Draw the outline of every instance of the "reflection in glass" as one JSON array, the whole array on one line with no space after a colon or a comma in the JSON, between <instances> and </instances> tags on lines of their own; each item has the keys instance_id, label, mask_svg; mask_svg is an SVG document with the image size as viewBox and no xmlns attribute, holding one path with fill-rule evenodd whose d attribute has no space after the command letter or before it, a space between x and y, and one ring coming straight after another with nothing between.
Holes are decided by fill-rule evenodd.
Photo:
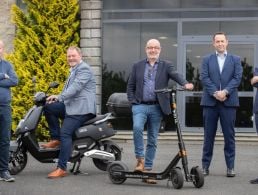
<instances>
[{"instance_id":1,"label":"reflection in glass","mask_svg":"<svg viewBox=\"0 0 258 195\"><path fill-rule=\"evenodd\" d=\"M240 107L237 110L236 118L236 122L235 126L237 127L241 127L252 128L253 126L253 122L252 118L253 114L252 110L253 104L253 97L240 97L239 99L240 103Z\"/></svg>"}]
</instances>

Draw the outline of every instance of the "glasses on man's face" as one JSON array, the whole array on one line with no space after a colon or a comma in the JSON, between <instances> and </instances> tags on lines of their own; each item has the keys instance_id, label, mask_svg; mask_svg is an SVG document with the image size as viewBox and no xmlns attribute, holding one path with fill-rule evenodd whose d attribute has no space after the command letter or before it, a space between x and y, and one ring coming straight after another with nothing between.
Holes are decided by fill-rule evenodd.
<instances>
[{"instance_id":1,"label":"glasses on man's face","mask_svg":"<svg viewBox=\"0 0 258 195\"><path fill-rule=\"evenodd\" d=\"M152 49L156 50L159 50L161 48L157 46L155 47L148 46L147 49L150 50L154 50Z\"/></svg>"}]
</instances>

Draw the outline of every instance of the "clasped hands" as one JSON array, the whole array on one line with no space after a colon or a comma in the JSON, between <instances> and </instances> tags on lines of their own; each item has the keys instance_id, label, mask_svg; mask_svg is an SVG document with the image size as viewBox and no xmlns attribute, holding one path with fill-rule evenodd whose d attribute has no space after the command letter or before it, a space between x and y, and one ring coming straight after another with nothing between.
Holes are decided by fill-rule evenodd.
<instances>
[{"instance_id":1,"label":"clasped hands","mask_svg":"<svg viewBox=\"0 0 258 195\"><path fill-rule=\"evenodd\" d=\"M46 98L47 105L48 104L50 104L58 101L58 96L56 95L52 95Z\"/></svg>"},{"instance_id":2,"label":"clasped hands","mask_svg":"<svg viewBox=\"0 0 258 195\"><path fill-rule=\"evenodd\" d=\"M220 90L222 91L215 91L215 93L213 95L217 100L222 102L226 100L227 98L227 92L224 90Z\"/></svg>"}]
</instances>

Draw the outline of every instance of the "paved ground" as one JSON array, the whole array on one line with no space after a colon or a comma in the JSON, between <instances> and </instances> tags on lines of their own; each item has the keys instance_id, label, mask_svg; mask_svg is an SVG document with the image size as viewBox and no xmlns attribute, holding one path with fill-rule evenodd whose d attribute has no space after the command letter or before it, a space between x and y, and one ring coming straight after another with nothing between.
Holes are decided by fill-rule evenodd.
<instances>
[{"instance_id":1,"label":"paved ground","mask_svg":"<svg viewBox=\"0 0 258 195\"><path fill-rule=\"evenodd\" d=\"M200 189L195 188L192 183L185 182L182 189L177 190L172 187L168 188L166 180L159 181L157 185L150 185L142 183L140 180L127 179L124 184L118 185L112 184L106 173L99 170L95 167L90 159L84 159L82 165L81 171L87 171L88 175L70 175L62 179L50 180L45 177L55 166L55 164L43 164L38 162L30 156L26 167L23 172L16 176L16 183L0 182L0 195L78 195L82 194L97 195L134 195L138 194L143 195L173 194L194 195L241 195L256 195L258 190L258 185L249 184L249 180L258 176L257 163L258 165L258 144L237 143L236 170L237 175L234 179L225 177L225 165L222 144L216 143L213 161L210 170L210 176L206 177L204 186ZM155 171L161 171L166 167L170 160L178 152L178 147L176 141L163 141L159 143L156 161L155 162ZM200 161L202 144L194 142L185 142L188 153L189 169L193 166L200 165ZM131 170L134 165L134 157L132 151L133 146L131 142L117 142L124 149L123 160L128 166ZM179 165L181 166L181 161Z\"/></svg>"}]
</instances>

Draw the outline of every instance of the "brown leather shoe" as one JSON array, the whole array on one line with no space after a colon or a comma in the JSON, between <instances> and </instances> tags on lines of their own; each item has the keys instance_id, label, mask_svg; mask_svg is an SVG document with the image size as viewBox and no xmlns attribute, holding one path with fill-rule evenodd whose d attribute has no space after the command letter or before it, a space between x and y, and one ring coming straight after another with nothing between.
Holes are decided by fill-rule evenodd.
<instances>
[{"instance_id":1,"label":"brown leather shoe","mask_svg":"<svg viewBox=\"0 0 258 195\"><path fill-rule=\"evenodd\" d=\"M144 168L144 159L142 158L137 158L137 162L136 166L134 170L136 172L143 172Z\"/></svg>"},{"instance_id":2,"label":"brown leather shoe","mask_svg":"<svg viewBox=\"0 0 258 195\"><path fill-rule=\"evenodd\" d=\"M60 145L60 141L58 140L51 140L51 141L45 144L42 144L41 147L46 149L49 148L56 148Z\"/></svg>"},{"instance_id":3,"label":"brown leather shoe","mask_svg":"<svg viewBox=\"0 0 258 195\"><path fill-rule=\"evenodd\" d=\"M151 178L146 179L142 179L142 182L149 184L157 184L157 180L153 178L149 177ZM143 172L151 172L151 170L147 170L145 168Z\"/></svg>"},{"instance_id":4,"label":"brown leather shoe","mask_svg":"<svg viewBox=\"0 0 258 195\"><path fill-rule=\"evenodd\" d=\"M48 178L53 179L57 178L64 177L67 175L66 171L60 168L58 168L52 172L48 174Z\"/></svg>"}]
</instances>

